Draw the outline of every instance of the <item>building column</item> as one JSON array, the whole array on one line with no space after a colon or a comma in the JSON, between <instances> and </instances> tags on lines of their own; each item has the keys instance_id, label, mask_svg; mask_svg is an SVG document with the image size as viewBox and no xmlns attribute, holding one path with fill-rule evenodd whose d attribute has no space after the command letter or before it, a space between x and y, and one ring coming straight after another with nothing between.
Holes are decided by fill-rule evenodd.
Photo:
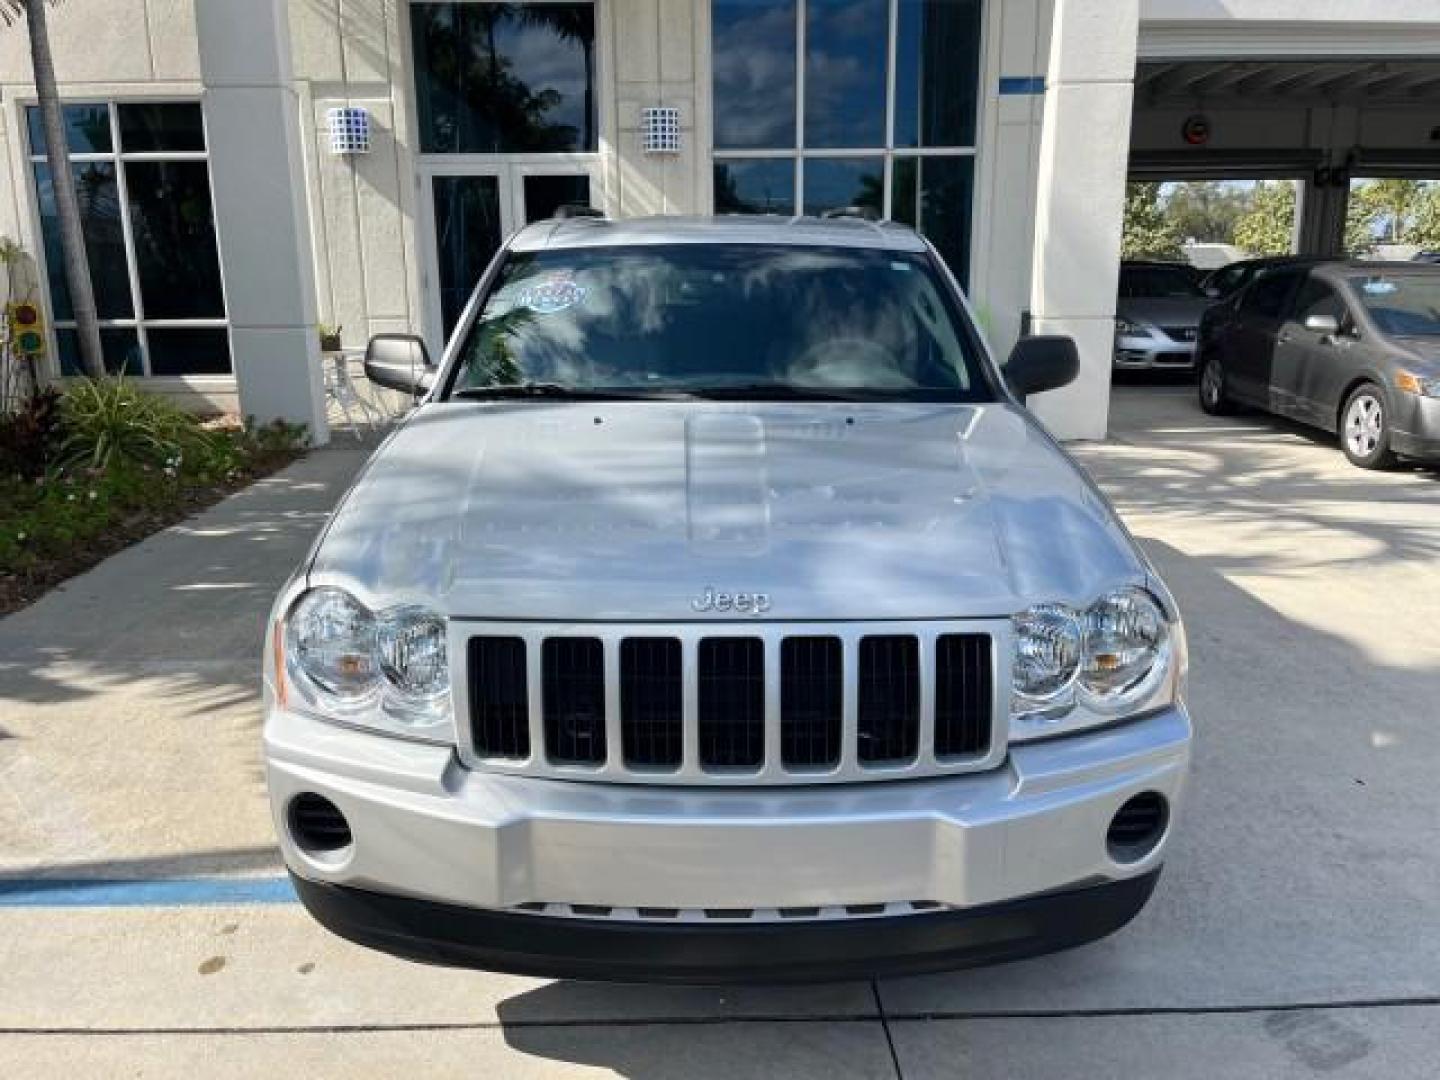
<instances>
[{"instance_id":1,"label":"building column","mask_svg":"<svg viewBox=\"0 0 1440 1080\"><path fill-rule=\"evenodd\" d=\"M284 0L196 0L196 16L214 201L231 332L234 364L242 413L262 424L277 420L306 425L316 446L328 440L316 323L313 266L286 7Z\"/></svg>"},{"instance_id":2,"label":"building column","mask_svg":"<svg viewBox=\"0 0 1440 1080\"><path fill-rule=\"evenodd\" d=\"M1056 0L1042 124L1031 301L1033 334L1065 334L1077 340L1081 359L1080 376L1072 386L1031 398L1031 408L1053 434L1062 439L1100 439L1106 435L1114 335L1114 323L1139 23L1139 0Z\"/></svg>"}]
</instances>

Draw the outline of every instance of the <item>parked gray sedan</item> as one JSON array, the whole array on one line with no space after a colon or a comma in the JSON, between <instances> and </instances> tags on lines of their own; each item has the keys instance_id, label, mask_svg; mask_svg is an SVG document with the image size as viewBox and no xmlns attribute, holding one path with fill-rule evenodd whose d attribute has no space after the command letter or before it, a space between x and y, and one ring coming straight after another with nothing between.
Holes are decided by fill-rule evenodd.
<instances>
[{"instance_id":1,"label":"parked gray sedan","mask_svg":"<svg viewBox=\"0 0 1440 1080\"><path fill-rule=\"evenodd\" d=\"M1118 370L1192 369L1199 322L1203 313L1213 301L1199 287L1197 274L1189 266L1161 262L1125 261L1121 266L1117 307L1114 367Z\"/></svg>"},{"instance_id":2,"label":"parked gray sedan","mask_svg":"<svg viewBox=\"0 0 1440 1080\"><path fill-rule=\"evenodd\" d=\"M1440 267L1414 263L1334 262L1274 270L1206 314L1200 329L1200 405L1211 414L1227 413L1240 404L1252 405L1338 434L1346 457L1362 468L1384 468L1400 456L1440 461Z\"/></svg>"}]
</instances>

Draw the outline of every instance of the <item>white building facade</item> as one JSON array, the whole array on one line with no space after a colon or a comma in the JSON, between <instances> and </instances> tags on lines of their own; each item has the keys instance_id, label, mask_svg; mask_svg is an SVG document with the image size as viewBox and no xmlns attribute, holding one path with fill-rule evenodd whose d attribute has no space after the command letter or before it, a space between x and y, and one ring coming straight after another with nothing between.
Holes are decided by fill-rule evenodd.
<instances>
[{"instance_id":1,"label":"white building facade","mask_svg":"<svg viewBox=\"0 0 1440 1080\"><path fill-rule=\"evenodd\" d=\"M930 237L963 283L996 349L1005 350L1025 330L1071 334L1080 342L1084 367L1078 384L1036 402L1037 411L1062 438L1104 436L1123 198L1131 157L1137 62L1303 57L1440 59L1440 0L530 0L66 0L49 18L109 363L188 399L323 427L315 323L338 325L348 347L381 332L419 332L437 353L487 260L508 233L567 204L587 204L612 215L691 213L815 213L855 205L916 226ZM51 323L51 373L74 371L76 346L59 261L48 162L39 136L24 28L0 31L0 230L36 255L35 284ZM1161 149L1185 114L1206 104L1167 100L1134 126ZM1440 111L1418 93L1412 143L1440 137ZM1244 153L1265 150L1266 126L1251 122ZM332 140L363 134L364 149Z\"/></svg>"}]
</instances>

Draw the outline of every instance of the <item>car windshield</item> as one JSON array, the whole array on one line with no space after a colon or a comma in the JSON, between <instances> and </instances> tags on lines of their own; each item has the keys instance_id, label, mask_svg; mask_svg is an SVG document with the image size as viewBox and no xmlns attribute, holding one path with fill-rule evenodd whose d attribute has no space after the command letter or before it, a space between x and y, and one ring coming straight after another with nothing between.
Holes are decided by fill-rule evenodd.
<instances>
[{"instance_id":1,"label":"car windshield","mask_svg":"<svg viewBox=\"0 0 1440 1080\"><path fill-rule=\"evenodd\" d=\"M683 244L512 252L462 343L452 395L480 397L511 391L641 396L663 394L726 397L969 401L994 399L959 311L927 255L829 247Z\"/></svg>"},{"instance_id":2,"label":"car windshield","mask_svg":"<svg viewBox=\"0 0 1440 1080\"><path fill-rule=\"evenodd\" d=\"M1144 266L1133 265L1122 267L1120 279L1120 295L1125 298L1144 299L1204 297L1204 293L1195 281L1192 272L1181 266L1148 265Z\"/></svg>"},{"instance_id":3,"label":"car windshield","mask_svg":"<svg viewBox=\"0 0 1440 1080\"><path fill-rule=\"evenodd\" d=\"M1440 336L1440 273L1413 273L1407 274L1371 273L1352 276L1349 280L1372 320L1383 333L1398 336Z\"/></svg>"}]
</instances>

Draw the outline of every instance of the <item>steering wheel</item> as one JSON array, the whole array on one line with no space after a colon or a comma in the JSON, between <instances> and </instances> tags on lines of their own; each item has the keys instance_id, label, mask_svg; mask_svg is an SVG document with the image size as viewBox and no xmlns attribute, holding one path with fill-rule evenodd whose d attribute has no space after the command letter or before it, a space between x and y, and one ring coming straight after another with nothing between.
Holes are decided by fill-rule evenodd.
<instances>
[{"instance_id":1,"label":"steering wheel","mask_svg":"<svg viewBox=\"0 0 1440 1080\"><path fill-rule=\"evenodd\" d=\"M790 365L786 374L790 379L822 385L848 386L865 385L881 387L887 384L892 387L908 386L910 381L896 369L895 358L889 349L871 339L856 337L836 337L814 343L806 348ZM854 372L859 377L846 377L846 372Z\"/></svg>"}]
</instances>

